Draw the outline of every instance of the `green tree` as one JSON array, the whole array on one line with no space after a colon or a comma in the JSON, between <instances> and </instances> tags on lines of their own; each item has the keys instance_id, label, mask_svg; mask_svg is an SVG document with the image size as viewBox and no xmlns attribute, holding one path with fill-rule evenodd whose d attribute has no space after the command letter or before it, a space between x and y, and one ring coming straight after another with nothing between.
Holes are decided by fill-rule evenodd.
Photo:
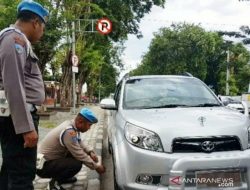
<instances>
[{"instance_id":1,"label":"green tree","mask_svg":"<svg viewBox=\"0 0 250 190\"><path fill-rule=\"evenodd\" d=\"M50 19L46 28L46 32L41 42L35 45L35 51L40 59L41 65L41 71L46 79L56 79L60 78L61 84L61 101L62 105L70 105L72 101L72 82L71 59L72 51L70 45L70 37L72 32L71 27L71 22L77 19L98 19L102 17L107 17L113 22L113 31L107 36L102 36L96 33L92 34L80 32L76 32L76 52L80 60L80 72L76 75L79 87L87 81L93 94L96 94L96 90L99 84L100 73L101 72L103 97L111 91L111 86L114 87L117 73L115 66L121 67L121 62L119 56L122 49L122 45L114 45L113 41L121 43L126 39L128 34L134 34L141 37L138 25L145 14L149 13L153 5L163 6L166 0L133 1L109 0L111 1L88 0L37 0L44 5L50 10ZM15 21L16 7L20 0L0 0L0 27L4 28ZM90 26L84 24L80 30L83 31ZM50 68L52 75L50 76L46 68ZM112 77L106 76L109 71ZM113 80L109 82L103 80ZM63 60L61 56L65 56Z\"/></svg>"},{"instance_id":2,"label":"green tree","mask_svg":"<svg viewBox=\"0 0 250 190\"><path fill-rule=\"evenodd\" d=\"M149 13L153 5L164 7L165 0L142 0L144 1L138 0L111 0L107 1L99 0L92 0L92 4L93 3L97 5L103 10L105 14L99 14L93 13L93 17L99 18L105 16L106 16L112 21L113 25L113 30L111 34L109 35L113 40L118 41L123 39L127 39L127 35L129 34L133 34L139 36L137 37L141 37L141 33L139 30L139 24L141 20L145 15L145 14Z\"/></svg>"},{"instance_id":3,"label":"green tree","mask_svg":"<svg viewBox=\"0 0 250 190\"><path fill-rule=\"evenodd\" d=\"M14 23L16 19L17 6L20 1L14 0L0 0L0 30L2 30L4 28L9 26L9 25Z\"/></svg>"},{"instance_id":4,"label":"green tree","mask_svg":"<svg viewBox=\"0 0 250 190\"><path fill-rule=\"evenodd\" d=\"M34 45L35 51L35 52L38 56L40 60L40 64L39 64L42 74L44 74L45 68L46 66L53 57L55 54L55 48L58 44L62 36L62 33L60 28L62 28L62 18L59 13L58 15L58 10L57 8L52 6L51 1L47 0L41 0L37 1L44 5L49 9L50 13L50 17L49 21L46 26L46 31L43 37L39 43ZM17 9L17 5L22 1L20 0L0 0L0 7L1 5L0 14L0 29L2 29L14 23L16 19Z\"/></svg>"},{"instance_id":5,"label":"green tree","mask_svg":"<svg viewBox=\"0 0 250 190\"><path fill-rule=\"evenodd\" d=\"M245 79L250 76L248 70L249 52L244 48L242 44L231 44L225 43L222 37L216 32L207 32L199 26L184 24L177 24L167 28L162 28L155 36L150 45L149 50L144 56L141 65L131 73L135 75L150 74L181 74L185 72L188 72L204 81L207 84L213 87L216 93L225 94L226 78L226 52L229 48L231 53L230 60L230 67L231 75L229 83L230 83L231 89L230 93L233 95L244 92L247 87L249 81Z\"/></svg>"},{"instance_id":6,"label":"green tree","mask_svg":"<svg viewBox=\"0 0 250 190\"><path fill-rule=\"evenodd\" d=\"M227 43L227 45L226 46L224 42L224 51L221 52L224 52L229 51L229 71L230 75L229 82L229 94L232 95L240 95L245 92L247 91L249 82L250 75L249 71L250 67L249 63L250 59L250 54L248 50L244 47L243 43L239 43L235 44L231 43ZM226 74L227 64L225 60L223 65L223 62L220 67L217 83L218 85L218 93L223 94L225 94L226 88L225 89L226 83Z\"/></svg>"},{"instance_id":7,"label":"green tree","mask_svg":"<svg viewBox=\"0 0 250 190\"><path fill-rule=\"evenodd\" d=\"M146 65L146 71L150 72L149 74L178 74L186 72L189 72L203 80L206 78L207 72L207 55L212 51L215 42L212 37L211 33L207 32L199 26L184 24L173 25L173 26L169 28L162 28L155 36L150 45L148 53L144 57L142 63Z\"/></svg>"},{"instance_id":8,"label":"green tree","mask_svg":"<svg viewBox=\"0 0 250 190\"><path fill-rule=\"evenodd\" d=\"M157 0L143 2L141 1L119 1L115 0L107 1L89 0L81 1L76 0L66 1L62 1L58 0L57 2L61 5L61 9L65 17L67 25L68 31L71 29L70 22L76 19L98 19L102 17L108 17L112 22L114 26L111 33L107 36L102 36L96 33L92 34L81 32L77 32L76 38L77 40L76 46L77 44L76 52L80 59L79 74L77 75L77 79L79 87L85 82L87 81L89 86L90 94L96 93L94 89L99 86L99 77L100 73L103 69L110 68L112 73L116 73L108 64L118 63L114 59L118 54L117 48L112 45L113 41L121 42L126 39L128 34L136 34L140 35L138 24L145 14L149 12L153 5L163 6L164 0L161 1ZM69 94L72 92L68 92L71 88L72 75L70 74L71 70L70 62L66 61L70 59L64 59L66 60L63 65L63 70L62 81L67 84L62 90L62 94ZM88 29L88 25L83 25L81 29L83 31ZM115 83L116 77L113 77L111 83ZM67 102L72 102L69 98ZM102 86L103 86L106 83L102 83ZM60 96L64 98L66 96ZM69 48L68 52L70 52ZM66 97L70 97L70 95Z\"/></svg>"}]
</instances>

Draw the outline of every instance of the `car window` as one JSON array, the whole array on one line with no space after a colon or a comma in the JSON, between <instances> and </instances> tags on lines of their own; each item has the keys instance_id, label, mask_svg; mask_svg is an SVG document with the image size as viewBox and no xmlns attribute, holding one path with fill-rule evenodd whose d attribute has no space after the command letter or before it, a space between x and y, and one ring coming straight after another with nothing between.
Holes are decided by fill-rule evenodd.
<instances>
[{"instance_id":1,"label":"car window","mask_svg":"<svg viewBox=\"0 0 250 190\"><path fill-rule=\"evenodd\" d=\"M123 108L126 109L149 108L169 106L173 105L186 106L194 106L206 104L219 104L218 100L214 96L203 83L196 79L192 78L145 78L141 79L132 79L127 81L125 85L124 95L123 102Z\"/></svg>"}]
</instances>

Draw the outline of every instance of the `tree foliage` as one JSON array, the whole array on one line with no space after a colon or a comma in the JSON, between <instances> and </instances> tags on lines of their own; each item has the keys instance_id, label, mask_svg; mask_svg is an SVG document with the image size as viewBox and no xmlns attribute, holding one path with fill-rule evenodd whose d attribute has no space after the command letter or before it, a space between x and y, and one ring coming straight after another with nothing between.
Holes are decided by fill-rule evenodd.
<instances>
[{"instance_id":1,"label":"tree foliage","mask_svg":"<svg viewBox=\"0 0 250 190\"><path fill-rule=\"evenodd\" d=\"M111 33L107 36L103 36L97 33L85 33L84 31L88 29L89 25L82 25L81 32L76 31L76 53L80 59L79 72L77 78L79 89L84 82L88 82L89 95L97 94L98 90L101 88L103 96L107 95L114 90L108 92L107 89L111 90L110 84L114 87L115 85L117 73L114 66L122 66L119 57L122 46L120 45L114 45L113 41L118 41L122 44L121 42L126 39L128 34L138 34L139 36L138 24L143 16L148 13L154 4L162 6L165 0L161 1L122 1L112 0L108 1L88 0L83 1L77 0L72 0L66 1L56 0L57 4L60 5L59 11L61 10L65 18L67 25L67 31L71 31L71 21L78 19L98 19L102 17L108 17L112 22L114 26ZM67 97L71 97L69 91L71 86L71 75L69 73L71 69L70 61L66 61L69 59L65 59L63 67L62 81L68 83L67 87L64 86L66 93L64 94L69 94ZM109 71L112 77L105 77ZM100 85L100 75L102 83ZM111 80L107 82L103 80L107 80ZM71 51L69 47L68 52ZM78 102L79 100L79 94L78 96ZM70 103L70 100L66 101Z\"/></svg>"},{"instance_id":2,"label":"tree foliage","mask_svg":"<svg viewBox=\"0 0 250 190\"><path fill-rule=\"evenodd\" d=\"M13 24L16 19L17 6L20 1L12 0L0 0L0 29L2 29L10 25L11 24Z\"/></svg>"},{"instance_id":3,"label":"tree foliage","mask_svg":"<svg viewBox=\"0 0 250 190\"><path fill-rule=\"evenodd\" d=\"M109 37L116 41L122 40L127 38L127 34L134 34L138 36L140 38L141 34L139 30L139 25L140 21L144 16L145 14L149 13L153 5L164 7L165 0L110 0L106 1L100 0L92 0L92 4L93 3L97 5L103 10L105 14L98 14L94 13L92 17L100 18L101 17L107 17L112 21L113 25L113 30Z\"/></svg>"},{"instance_id":4,"label":"tree foliage","mask_svg":"<svg viewBox=\"0 0 250 190\"><path fill-rule=\"evenodd\" d=\"M144 56L141 65L131 73L136 75L147 74L181 74L185 72L188 72L204 81L209 85L212 86L217 93L225 94L226 78L226 51L229 49L231 53L230 58L230 69L231 73L230 84L231 88L230 93L234 95L245 91L248 85L249 81L244 79L250 78L249 67L248 62L250 58L249 53L242 44L226 44L221 36L214 32L208 32L199 26L187 24L177 24L167 28L162 28L155 36L150 45L149 50Z\"/></svg>"},{"instance_id":5,"label":"tree foliage","mask_svg":"<svg viewBox=\"0 0 250 190\"><path fill-rule=\"evenodd\" d=\"M62 28L62 18L58 13L58 9L52 6L52 5L49 0L41 0L37 1L44 5L49 9L50 13L50 19L47 25L46 26L46 31L43 37L40 42L34 45L34 50L40 59L40 68L43 75L45 71L46 64L48 64L55 54L56 52L56 47L58 44L62 36L62 32L60 28ZM22 1L20 0L0 0L0 7L1 5L0 14L0 29L2 29L9 26L10 24L14 24L16 19L17 11L17 5Z\"/></svg>"},{"instance_id":6,"label":"tree foliage","mask_svg":"<svg viewBox=\"0 0 250 190\"><path fill-rule=\"evenodd\" d=\"M227 36L235 38L240 38L242 39L242 43L246 45L249 45L250 43L250 30L249 26L243 26L245 25L241 26L240 29L239 27L240 31L218 31L218 34L221 36Z\"/></svg>"}]
</instances>

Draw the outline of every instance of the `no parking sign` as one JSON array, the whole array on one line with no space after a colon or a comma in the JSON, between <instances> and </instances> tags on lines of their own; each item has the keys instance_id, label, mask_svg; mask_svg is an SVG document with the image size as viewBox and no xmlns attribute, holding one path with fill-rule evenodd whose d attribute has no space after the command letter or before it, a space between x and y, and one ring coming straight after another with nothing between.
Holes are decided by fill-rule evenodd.
<instances>
[{"instance_id":1,"label":"no parking sign","mask_svg":"<svg viewBox=\"0 0 250 190\"><path fill-rule=\"evenodd\" d=\"M98 32L104 35L109 34L112 30L112 22L107 18L101 18L103 19L99 19L97 23L96 30L97 28Z\"/></svg>"},{"instance_id":2,"label":"no parking sign","mask_svg":"<svg viewBox=\"0 0 250 190\"><path fill-rule=\"evenodd\" d=\"M77 73L78 73L78 68L79 60L77 55L73 55L71 59L72 59L72 72Z\"/></svg>"},{"instance_id":3,"label":"no parking sign","mask_svg":"<svg viewBox=\"0 0 250 190\"><path fill-rule=\"evenodd\" d=\"M77 55L73 55L71 59L72 59L72 63L74 67L75 65L77 68L79 61L78 56Z\"/></svg>"}]
</instances>

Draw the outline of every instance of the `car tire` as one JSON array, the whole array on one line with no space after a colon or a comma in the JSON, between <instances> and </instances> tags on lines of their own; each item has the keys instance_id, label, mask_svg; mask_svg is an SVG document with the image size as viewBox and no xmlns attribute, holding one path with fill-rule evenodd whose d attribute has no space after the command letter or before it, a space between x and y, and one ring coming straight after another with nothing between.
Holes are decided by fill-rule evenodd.
<instances>
[{"instance_id":1,"label":"car tire","mask_svg":"<svg viewBox=\"0 0 250 190\"><path fill-rule=\"evenodd\" d=\"M112 145L110 141L109 142L109 137L108 139L108 148L109 154L112 154Z\"/></svg>"},{"instance_id":2,"label":"car tire","mask_svg":"<svg viewBox=\"0 0 250 190\"><path fill-rule=\"evenodd\" d=\"M116 178L114 176L114 190L121 190L118 186L117 181L116 183Z\"/></svg>"},{"instance_id":3,"label":"car tire","mask_svg":"<svg viewBox=\"0 0 250 190\"><path fill-rule=\"evenodd\" d=\"M117 183L116 176L116 172L114 158L112 154L113 168L113 172L114 186L114 190L121 190Z\"/></svg>"}]
</instances>

